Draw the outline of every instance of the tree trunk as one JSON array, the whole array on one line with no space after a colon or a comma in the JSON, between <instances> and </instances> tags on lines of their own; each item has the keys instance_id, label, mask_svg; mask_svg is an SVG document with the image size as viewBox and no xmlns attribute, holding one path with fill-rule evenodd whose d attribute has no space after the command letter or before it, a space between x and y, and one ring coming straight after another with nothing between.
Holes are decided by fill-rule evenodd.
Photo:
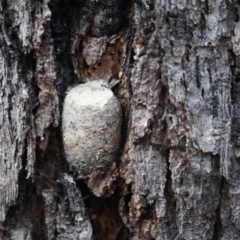
<instances>
[{"instance_id":1,"label":"tree trunk","mask_svg":"<svg viewBox=\"0 0 240 240\"><path fill-rule=\"evenodd\" d=\"M1 224L0 239L7 240L65 239L96 240L154 239L161 240L194 239L231 240L240 238L240 121L238 117L240 94L240 24L239 19L240 3L236 0L181 0L177 1L143 0L130 1L126 0L1 0L0 5L0 149L0 218ZM80 178L68 162L64 150L61 125L64 99L69 89L77 85L96 79L102 79L114 86L112 90L121 104L123 119L119 154L115 161L115 167L102 175L100 179Z\"/></svg>"}]
</instances>

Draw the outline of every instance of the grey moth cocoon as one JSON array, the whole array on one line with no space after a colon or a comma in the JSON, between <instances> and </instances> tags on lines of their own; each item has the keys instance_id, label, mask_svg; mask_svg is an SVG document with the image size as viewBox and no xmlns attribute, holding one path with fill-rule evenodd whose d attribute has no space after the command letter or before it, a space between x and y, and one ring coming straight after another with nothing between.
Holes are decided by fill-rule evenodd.
<instances>
[{"instance_id":1,"label":"grey moth cocoon","mask_svg":"<svg viewBox=\"0 0 240 240\"><path fill-rule=\"evenodd\" d=\"M101 80L98 80L79 85L71 89L66 96L63 109L62 122L63 140L66 159L71 167L72 167L78 172L79 176L85 177L96 171L106 172L114 163L119 147L121 135L121 128L122 120L121 107L119 101L110 89L105 86L104 87L105 81Z\"/></svg>"}]
</instances>

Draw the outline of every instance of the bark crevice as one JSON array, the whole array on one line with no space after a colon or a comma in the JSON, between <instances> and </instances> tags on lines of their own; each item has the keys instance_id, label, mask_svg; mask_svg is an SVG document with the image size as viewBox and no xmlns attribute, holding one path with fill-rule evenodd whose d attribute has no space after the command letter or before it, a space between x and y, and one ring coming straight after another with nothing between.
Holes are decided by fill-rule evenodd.
<instances>
[{"instance_id":1,"label":"bark crevice","mask_svg":"<svg viewBox=\"0 0 240 240\"><path fill-rule=\"evenodd\" d=\"M178 234L178 230L176 222L176 217L177 219L176 212L177 208L176 207L176 199L172 185L172 173L170 168L169 153L170 155L169 150L167 150L166 159L167 172L166 173L166 179L164 191L164 195L166 200L166 216L164 222L165 220L165 226L167 230L167 234L166 239L175 239Z\"/></svg>"},{"instance_id":2,"label":"bark crevice","mask_svg":"<svg viewBox=\"0 0 240 240\"><path fill-rule=\"evenodd\" d=\"M113 194L107 198L94 196L87 186L87 184L82 180L77 181L77 186L81 189L83 200L93 228L93 240L103 240L112 239L121 240L128 239L129 232L122 219L120 215L119 208L119 202L122 196L121 193L122 192L120 186L116 188ZM121 184L119 181L117 185Z\"/></svg>"},{"instance_id":3,"label":"bark crevice","mask_svg":"<svg viewBox=\"0 0 240 240\"><path fill-rule=\"evenodd\" d=\"M225 203L224 199L226 199L227 195L226 196L227 191L226 190L227 184L227 180L222 176L220 180L219 189L219 203L215 211L215 218L214 223L213 236L212 240L218 240L222 238L222 212L223 214L222 208L224 208Z\"/></svg>"}]
</instances>

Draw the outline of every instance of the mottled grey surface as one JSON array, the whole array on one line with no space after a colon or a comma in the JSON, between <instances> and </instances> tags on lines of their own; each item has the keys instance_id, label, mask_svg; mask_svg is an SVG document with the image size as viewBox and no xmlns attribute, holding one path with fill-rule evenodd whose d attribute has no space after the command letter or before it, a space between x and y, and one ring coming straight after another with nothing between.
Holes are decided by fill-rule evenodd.
<instances>
[{"instance_id":1,"label":"mottled grey surface","mask_svg":"<svg viewBox=\"0 0 240 240\"><path fill-rule=\"evenodd\" d=\"M92 227L88 216L83 202L81 193L77 187L75 182L72 176L65 174L62 179L57 182L60 184L63 192L68 196L57 203L56 204L55 196L54 192L50 190L43 191L43 198L46 211L45 216L45 220L47 224L47 239L51 239L64 240L68 239L85 240L90 240L92 236Z\"/></svg>"},{"instance_id":2,"label":"mottled grey surface","mask_svg":"<svg viewBox=\"0 0 240 240\"><path fill-rule=\"evenodd\" d=\"M239 133L239 71L239 3L235 1L139 1L135 3L134 25L136 30L134 40L134 64L130 81L132 88L131 115L129 136L122 159L123 167L122 175L132 187L133 195L131 202L129 222L129 228L133 230L136 239L185 239L189 240L208 239L238 239L240 235L239 221L240 217L239 184L239 159L235 150ZM136 226L140 218L144 223L140 226ZM146 218L146 208L148 213Z\"/></svg>"},{"instance_id":3,"label":"mottled grey surface","mask_svg":"<svg viewBox=\"0 0 240 240\"><path fill-rule=\"evenodd\" d=\"M57 239L64 238L77 239L79 234L73 212L80 206L86 210L83 221L88 225L90 218L95 239L194 240L204 239L219 240L238 240L240 235L240 117L240 29L239 20L240 12L239 1L207 0L181 0L177 1L143 0L134 1L120 0L113 1L95 0L84 1L66 0L22 1L6 0L0 2L0 155L0 205L0 239ZM76 179L65 182L64 173L70 174L65 158L60 127L63 102L67 88L94 78L120 80L114 91L122 106L123 118L121 156L116 165L103 175L91 175L87 184ZM118 229L120 221L108 213L113 211L122 217L124 228ZM107 187L108 198L92 196L101 196ZM100 201L102 205L100 209L96 207ZM88 171L93 170L91 163ZM91 235L90 226L87 234Z\"/></svg>"}]
</instances>

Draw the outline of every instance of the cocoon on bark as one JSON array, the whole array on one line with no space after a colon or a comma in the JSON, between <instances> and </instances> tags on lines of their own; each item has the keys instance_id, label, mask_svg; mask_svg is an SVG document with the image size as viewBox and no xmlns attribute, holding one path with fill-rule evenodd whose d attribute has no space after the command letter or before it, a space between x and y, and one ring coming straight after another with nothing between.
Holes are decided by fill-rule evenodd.
<instances>
[{"instance_id":1,"label":"cocoon on bark","mask_svg":"<svg viewBox=\"0 0 240 240\"><path fill-rule=\"evenodd\" d=\"M63 139L66 158L71 167L73 167L78 173L80 177L85 177L96 171L106 172L114 163L119 147L121 132L121 121L122 123L121 107L119 101L110 89L103 85L105 84L105 80L95 80L97 81L88 82L84 84L80 84L69 91L65 99L64 104L62 121Z\"/></svg>"}]
</instances>

